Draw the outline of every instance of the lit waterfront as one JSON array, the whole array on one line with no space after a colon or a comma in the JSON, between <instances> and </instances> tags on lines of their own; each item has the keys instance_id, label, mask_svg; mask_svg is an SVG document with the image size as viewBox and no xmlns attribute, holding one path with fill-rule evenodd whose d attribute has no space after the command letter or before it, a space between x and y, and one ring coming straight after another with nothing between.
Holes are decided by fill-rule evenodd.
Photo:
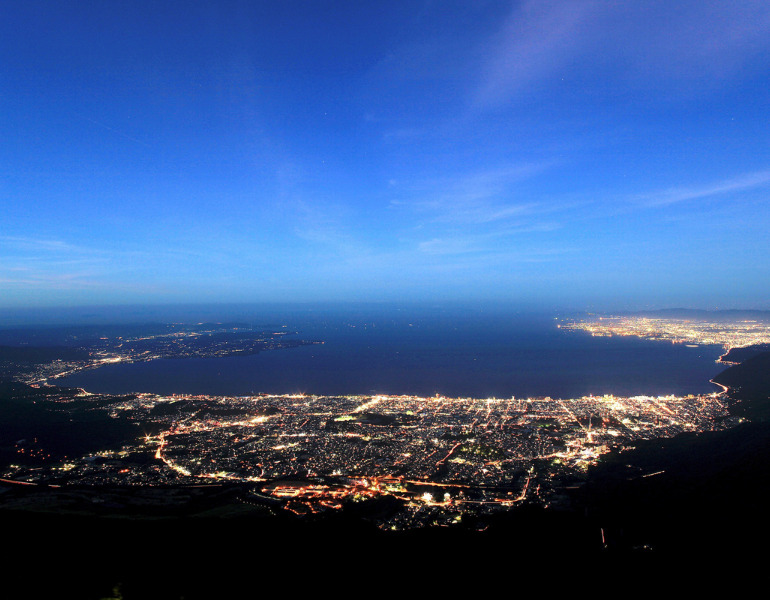
<instances>
[{"instance_id":1,"label":"lit waterfront","mask_svg":"<svg viewBox=\"0 0 770 600\"><path fill-rule=\"evenodd\" d=\"M560 329L586 331L595 336L635 336L646 339L669 341L673 343L680 343L698 345L721 345L727 353L730 349L762 344L770 344L770 323L762 321L746 320L724 322L692 319L658 318L635 316L603 316L590 319L559 324Z\"/></svg>"}]
</instances>

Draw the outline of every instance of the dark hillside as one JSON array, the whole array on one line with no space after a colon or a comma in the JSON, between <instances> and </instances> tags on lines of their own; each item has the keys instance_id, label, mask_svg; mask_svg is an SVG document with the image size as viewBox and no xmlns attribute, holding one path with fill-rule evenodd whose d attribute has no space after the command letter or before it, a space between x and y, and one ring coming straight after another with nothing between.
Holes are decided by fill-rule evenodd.
<instances>
[{"instance_id":1,"label":"dark hillside","mask_svg":"<svg viewBox=\"0 0 770 600\"><path fill-rule=\"evenodd\" d=\"M770 344L758 344L756 345L748 346L730 349L728 353L721 357L721 362L737 364L741 363L762 353L770 351Z\"/></svg>"},{"instance_id":2,"label":"dark hillside","mask_svg":"<svg viewBox=\"0 0 770 600\"><path fill-rule=\"evenodd\" d=\"M770 352L765 352L748 359L740 364L731 367L714 377L713 381L729 388L729 396L738 402L733 412L739 416L754 420L767 420L770 416Z\"/></svg>"},{"instance_id":3,"label":"dark hillside","mask_svg":"<svg viewBox=\"0 0 770 600\"><path fill-rule=\"evenodd\" d=\"M632 450L609 456L589 472L589 480L578 501L594 521L605 529L608 549L620 552L648 549L663 554L685 552L716 557L747 555L756 539L767 539L770 529L766 516L766 505L770 487L770 373L770 353L764 353L719 374L714 381L729 387L729 395L736 402L732 412L739 417L753 419L729 430L698 434L685 434L672 439L645 441Z\"/></svg>"}]
</instances>

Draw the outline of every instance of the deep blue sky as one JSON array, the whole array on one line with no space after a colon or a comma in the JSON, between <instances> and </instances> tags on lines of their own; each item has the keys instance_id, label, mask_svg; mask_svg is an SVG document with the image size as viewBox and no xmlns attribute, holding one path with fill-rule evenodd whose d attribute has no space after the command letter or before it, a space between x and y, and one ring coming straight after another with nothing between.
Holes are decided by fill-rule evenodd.
<instances>
[{"instance_id":1,"label":"deep blue sky","mask_svg":"<svg viewBox=\"0 0 770 600\"><path fill-rule=\"evenodd\" d=\"M519 305L619 308L679 306L770 308L770 2L695 1L595 2L581 0L516 2L283 1L257 2L4 0L0 14L0 307L139 303L352 300L494 300Z\"/></svg>"}]
</instances>

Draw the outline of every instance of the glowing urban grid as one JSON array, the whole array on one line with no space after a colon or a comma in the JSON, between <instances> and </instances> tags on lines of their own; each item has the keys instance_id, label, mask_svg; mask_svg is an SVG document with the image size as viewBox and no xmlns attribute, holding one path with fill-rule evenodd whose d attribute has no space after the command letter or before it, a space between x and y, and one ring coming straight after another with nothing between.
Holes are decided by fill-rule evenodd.
<instances>
[{"instance_id":1,"label":"glowing urban grid","mask_svg":"<svg viewBox=\"0 0 770 600\"><path fill-rule=\"evenodd\" d=\"M588 466L605 453L643 439L669 437L683 432L723 429L738 421L728 415L723 394L652 397L592 396L574 399L487 399L399 396L280 396L232 397L140 395L103 407L116 417L123 415L161 430L115 452L103 452L44 469L12 468L4 477L70 485L150 485L234 481L249 485L244 502L276 501L281 508L302 514L342 508L345 503L391 496L403 502L401 508L381 521L383 527L402 528L460 520L465 513L483 514L527 501L548 504L559 501L559 490L580 480ZM156 461L134 462L133 455L152 452Z\"/></svg>"}]
</instances>

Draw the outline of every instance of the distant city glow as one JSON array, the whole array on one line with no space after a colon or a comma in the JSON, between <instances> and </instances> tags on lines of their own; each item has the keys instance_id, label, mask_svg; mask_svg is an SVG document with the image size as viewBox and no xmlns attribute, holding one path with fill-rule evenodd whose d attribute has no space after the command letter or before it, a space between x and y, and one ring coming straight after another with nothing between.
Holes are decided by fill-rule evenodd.
<instances>
[{"instance_id":1,"label":"distant city glow","mask_svg":"<svg viewBox=\"0 0 770 600\"><path fill-rule=\"evenodd\" d=\"M635 336L646 339L667 341L694 345L707 344L723 346L726 352L731 349L761 344L770 344L770 322L765 321L745 320L735 322L713 321L693 319L659 318L644 316L603 316L560 324L559 328L588 331L592 336Z\"/></svg>"}]
</instances>

